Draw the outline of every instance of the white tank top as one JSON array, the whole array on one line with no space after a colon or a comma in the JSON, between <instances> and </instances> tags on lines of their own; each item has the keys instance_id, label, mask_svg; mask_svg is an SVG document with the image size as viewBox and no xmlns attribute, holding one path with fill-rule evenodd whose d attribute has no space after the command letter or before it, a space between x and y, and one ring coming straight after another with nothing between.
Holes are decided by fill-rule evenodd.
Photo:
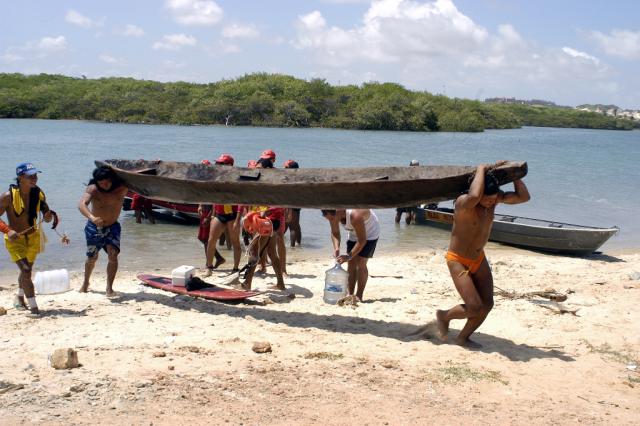
<instances>
[{"instance_id":1,"label":"white tank top","mask_svg":"<svg viewBox=\"0 0 640 426\"><path fill-rule=\"evenodd\" d=\"M377 216L375 214L371 209L370 211L370 215L368 219L364 222L365 227L366 235L367 240L375 240L379 238L380 231L380 227ZM353 241L357 241L357 236L355 231L351 223L351 217L350 217L352 210L347 208L346 213L346 223L344 227L348 232L348 240Z\"/></svg>"}]
</instances>

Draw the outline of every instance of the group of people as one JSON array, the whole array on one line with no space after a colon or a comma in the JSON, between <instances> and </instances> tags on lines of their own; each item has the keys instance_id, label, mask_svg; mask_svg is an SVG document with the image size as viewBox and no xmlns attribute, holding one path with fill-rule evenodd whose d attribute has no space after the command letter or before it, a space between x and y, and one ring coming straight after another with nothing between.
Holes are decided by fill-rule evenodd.
<instances>
[{"instance_id":1,"label":"group of people","mask_svg":"<svg viewBox=\"0 0 640 426\"><path fill-rule=\"evenodd\" d=\"M468 191L455 200L454 221L449 248L446 254L447 265L455 287L464 302L446 310L436 310L436 322L440 339L447 341L450 320L466 318L466 323L456 338L456 344L474 345L469 337L483 323L493 306L493 278L484 250L491 230L496 205L500 203L515 204L526 202L530 197L527 187L521 179L513 181L514 191L503 192L492 171L498 164L478 166ZM251 289L252 278L259 263L264 270L268 256L277 278L276 288L284 290L286 271L285 229L291 228L291 247L300 243L299 209L286 209L276 206L203 205L198 210L201 216L199 238L204 243L206 257L205 276L210 276L212 271L227 261L218 253L216 243L223 232L228 231L234 258L232 273L244 273L243 289ZM57 222L57 215L49 206L44 193L37 185L39 171L32 163L21 163L16 168L16 184L11 184L8 191L0 194L0 217L6 213L8 224L0 218L0 230L4 235L7 251L19 270L18 290L13 303L17 309L28 309L32 315L39 315L32 279L32 272L37 254L43 250L42 223ZM92 273L101 250L108 255L106 296L114 296L113 284L118 268L121 227L118 221L127 188L110 167L102 166L95 169L77 208L88 219L84 230L87 245L84 280L79 292L88 292ZM322 215L329 223L334 257L338 263L348 263L348 294L354 302L362 301L368 278L368 261L374 254L380 233L378 218L371 209L321 210ZM249 262L241 269L240 230L244 229L255 234L249 237ZM249 162L248 167L274 168L275 154L272 150L265 150L258 160ZM234 167L232 155L223 154L215 162L216 166ZM341 225L347 232L346 253L341 251ZM299 168L295 161L289 160L284 164L285 168Z\"/></svg>"},{"instance_id":2,"label":"group of people","mask_svg":"<svg viewBox=\"0 0 640 426\"><path fill-rule=\"evenodd\" d=\"M214 270L227 261L218 251L217 243L222 235L226 236L233 250L233 264L232 273L244 273L243 288L250 289L255 270L260 264L260 273L266 273L266 261L268 257L277 279L276 288L284 290L284 277L288 276L286 265L286 247L284 236L288 229L290 233L290 246L301 245L300 209L274 206L256 205L252 206L215 204L211 205L200 204L198 208L200 219L198 238L204 245L206 260L203 277L212 276ZM272 228L272 232L250 236L243 224L250 214L268 220ZM248 162L247 168L275 168L276 155L273 150L269 149L262 152L259 158ZM241 232L250 252L249 263L240 269L242 251L240 243ZM214 166L234 166L236 160L229 154L222 154L214 161ZM296 169L300 166L295 160L289 160L284 163L284 168ZM202 160L202 164L210 166L209 160Z\"/></svg>"}]
</instances>

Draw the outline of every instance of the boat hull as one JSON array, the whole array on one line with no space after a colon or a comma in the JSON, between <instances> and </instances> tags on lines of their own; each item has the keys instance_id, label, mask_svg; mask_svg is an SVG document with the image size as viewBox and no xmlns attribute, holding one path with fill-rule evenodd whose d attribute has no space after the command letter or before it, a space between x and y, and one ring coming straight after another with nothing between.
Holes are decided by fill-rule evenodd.
<instances>
[{"instance_id":1,"label":"boat hull","mask_svg":"<svg viewBox=\"0 0 640 426\"><path fill-rule=\"evenodd\" d=\"M372 167L362 168L294 169L253 169L174 162L134 160L107 160L96 165L109 165L130 189L149 198L179 203L207 203L261 205L313 208L385 208L416 205L453 199L468 190L470 179L477 167L469 166ZM501 185L526 176L528 165L524 162L512 162L496 168L494 174Z\"/></svg>"},{"instance_id":2,"label":"boat hull","mask_svg":"<svg viewBox=\"0 0 640 426\"><path fill-rule=\"evenodd\" d=\"M489 240L505 244L538 251L582 256L591 254L601 247L605 242L619 231L617 227L609 228L590 227L512 216L496 214ZM453 223L453 213L448 209L436 209L416 208L416 223L437 227L443 229L451 230Z\"/></svg>"}]
</instances>

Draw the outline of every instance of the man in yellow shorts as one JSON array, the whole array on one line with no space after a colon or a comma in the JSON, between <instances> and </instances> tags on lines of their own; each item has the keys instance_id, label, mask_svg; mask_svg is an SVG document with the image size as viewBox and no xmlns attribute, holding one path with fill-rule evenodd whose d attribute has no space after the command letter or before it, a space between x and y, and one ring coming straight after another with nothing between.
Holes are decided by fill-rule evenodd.
<instances>
[{"instance_id":1,"label":"man in yellow shorts","mask_svg":"<svg viewBox=\"0 0 640 426\"><path fill-rule=\"evenodd\" d=\"M443 341L447 341L450 321L456 319L466 319L466 323L456 338L456 344L469 347L479 347L480 345L470 340L470 336L484 321L493 307L493 277L483 249L489 238L493 222L495 208L498 203L517 204L528 201L530 196L527 188L522 180L514 180L514 192L504 192L500 190L498 182L490 170L504 162L498 162L494 166L482 165L478 166L468 193L457 198L455 202L454 221L449 248L446 257L448 267L455 286L464 303L447 310L437 310L436 314L439 338Z\"/></svg>"},{"instance_id":2,"label":"man in yellow shorts","mask_svg":"<svg viewBox=\"0 0 640 426\"><path fill-rule=\"evenodd\" d=\"M32 268L38 253L42 251L40 239L42 230L37 225L38 215L42 212L44 221L49 222L53 219L53 215L46 202L45 195L37 185L39 171L30 163L21 163L16 167L17 183L10 185L9 191L0 194L0 217L6 212L8 224L0 219L0 232L4 233L5 244L12 260L18 267L20 271L18 280L19 284L18 293L15 298L14 305L17 309L27 309L27 303L31 314L36 315L40 314L35 298L34 286L31 277Z\"/></svg>"}]
</instances>

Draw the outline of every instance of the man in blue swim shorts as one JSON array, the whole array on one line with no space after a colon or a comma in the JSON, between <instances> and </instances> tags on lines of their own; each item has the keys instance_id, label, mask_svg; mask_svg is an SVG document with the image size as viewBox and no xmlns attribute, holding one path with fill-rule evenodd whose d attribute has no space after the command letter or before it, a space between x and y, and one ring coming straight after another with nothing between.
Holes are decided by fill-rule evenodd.
<instances>
[{"instance_id":1,"label":"man in blue swim shorts","mask_svg":"<svg viewBox=\"0 0 640 426\"><path fill-rule=\"evenodd\" d=\"M128 190L109 166L102 166L95 169L88 186L79 203L79 210L88 220L84 230L87 243L87 257L83 284L79 291L87 293L90 283L90 278L98 258L100 250L105 250L108 256L106 294L108 298L117 294L113 291L113 284L118 268L118 257L120 250L120 241L121 227L118 220L122 207L124 197Z\"/></svg>"}]
</instances>

